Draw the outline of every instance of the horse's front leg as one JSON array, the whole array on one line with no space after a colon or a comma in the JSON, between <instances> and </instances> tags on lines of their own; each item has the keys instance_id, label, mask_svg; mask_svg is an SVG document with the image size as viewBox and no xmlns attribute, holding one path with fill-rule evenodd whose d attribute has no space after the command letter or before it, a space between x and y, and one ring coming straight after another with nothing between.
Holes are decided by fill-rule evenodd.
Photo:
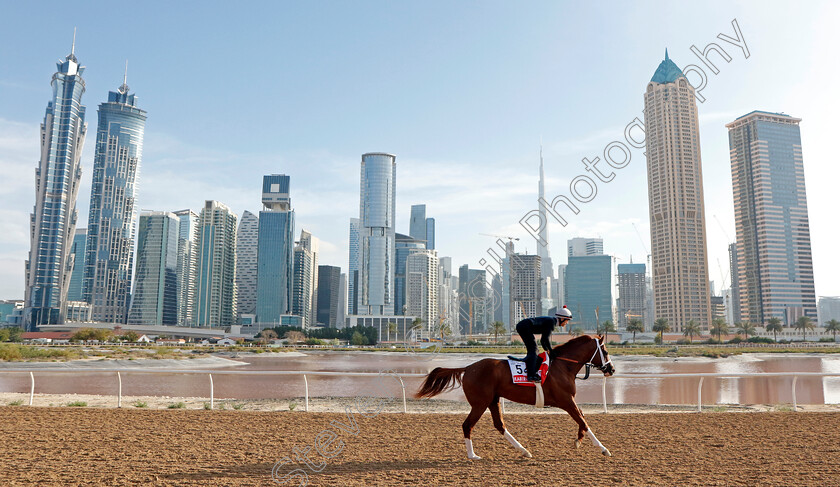
<instances>
[{"instance_id":1,"label":"horse's front leg","mask_svg":"<svg viewBox=\"0 0 840 487\"><path fill-rule=\"evenodd\" d=\"M579 425L578 436L574 443L576 448L580 447L584 434L588 435L594 445L600 448L602 453L606 456L611 456L610 451L605 447L600 442L589 427L582 413L571 396L570 396L566 407L562 407L572 418Z\"/></svg>"}]
</instances>

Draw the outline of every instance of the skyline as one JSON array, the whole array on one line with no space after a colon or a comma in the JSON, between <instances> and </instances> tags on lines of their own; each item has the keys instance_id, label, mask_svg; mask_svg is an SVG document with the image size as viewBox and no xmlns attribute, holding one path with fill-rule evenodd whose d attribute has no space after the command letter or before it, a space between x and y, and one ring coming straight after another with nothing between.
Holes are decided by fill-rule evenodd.
<instances>
[{"instance_id":1,"label":"skyline","mask_svg":"<svg viewBox=\"0 0 840 487\"><path fill-rule=\"evenodd\" d=\"M325 54L326 47L344 47L324 41L314 46L306 44L291 59L309 56L308 63L288 64L309 74L291 77L288 84L318 79L315 91L303 90L304 103L293 90L273 94L279 101L232 106L249 94L238 87L215 107L221 117L208 115L206 107L180 103L202 97L202 88L188 82L192 56L184 61L185 67L161 72L150 58L161 55L158 43L146 46L131 40L115 48L91 41L105 28L80 21L75 50L81 64L87 67L84 103L88 108L103 102L107 92L122 82L124 63L114 61L120 55L129 58L129 82L149 115L143 161L138 183L138 209L198 211L208 198L224 203L241 217L244 210L260 210L258 183L263 174L284 173L294 178L298 225L321 240L320 263L339 266L347 272L348 220L358 202L358 164L361 153L379 151L397 155L396 232L407 234L411 204L424 204L436 218L436 246L441 256L452 256L455 267L481 268L478 261L494 241L478 233L514 235L520 238L516 251L536 253L536 244L517 222L536 206L540 138L543 135L547 194L563 193L572 177L585 171L579 160L599 154L604 145L621 134L628 120L642 118L640 95L667 46L671 57L681 67L699 63L689 46L703 49L718 33L732 35L731 19L737 17L751 56L746 59L735 46L724 44L732 60L719 63L720 74L711 76L704 91L706 102L698 104L703 155L710 277L721 290L718 262L728 275L727 244L735 237L726 123L756 109L786 113L801 119L817 295L840 295L840 283L833 277L840 268L831 258L831 193L827 188L839 171L829 165L830 111L807 84L837 68L808 60L833 43L817 42L815 33L837 36L826 28L796 29L831 16L817 8L786 20L800 36L782 50L770 29L784 15L740 6L720 8L718 15L701 12L696 23L678 27L684 31L646 20L622 7L570 8L585 17L604 13L606 18L629 18L648 31L628 37L632 66L606 48L607 40L587 44L587 35L556 15L565 8L545 4L515 12L500 32L511 33L531 19L541 41L554 27L573 40L569 52L552 59L562 49L556 42L536 50L534 34L522 33L521 39L487 35L501 21L503 7L490 8L478 13L488 31L472 40L451 36L456 32L451 18L438 27L447 37L429 46L410 29L409 42L401 38L394 47L374 45L383 35L360 34L351 57L360 63L333 87L351 92L339 96L320 84L316 70L349 65ZM83 17L83 10L65 19L49 19L50 33L23 49L27 60L5 46L3 56L19 68L0 77L0 174L8 184L0 190L5 202L0 213L0 299L22 299L27 223L33 200L38 115L47 97L50 60L66 55L73 26L67 23ZM644 156L635 150L630 165L569 221L569 226L551 225L549 250L557 257L570 237L605 238L605 253L618 256L617 263L645 262L645 251L631 224L634 221L649 250ZM422 66L441 62L453 76L434 82L435 70L413 83L385 83L364 78L371 86L364 88L359 78L377 56L417 54L422 44L437 54L396 65L418 75ZM78 218L85 222L94 144L84 144ZM503 55L494 61L521 69L516 76L509 74L499 80L488 51ZM370 19L433 8L381 6ZM246 86L257 82L251 64L238 65L236 77ZM269 123L259 126L248 122L257 113L274 113ZM3 46L15 45L6 39L28 25L26 21L2 34ZM338 21L328 14L327 25L304 37L311 40ZM447 39L465 66L453 64L457 57L445 53ZM235 38L239 30L225 38L229 46L244 45ZM276 155L256 138L280 147ZM753 89L750 79L762 78L763 87ZM325 99L308 107L315 92ZM140 25L154 25L154 20L142 16ZM479 74L488 75L466 93ZM380 117L392 121L384 126L374 122ZM290 12L308 18L309 11ZM400 81L400 70L388 71ZM201 172L217 175L215 182Z\"/></svg>"}]
</instances>

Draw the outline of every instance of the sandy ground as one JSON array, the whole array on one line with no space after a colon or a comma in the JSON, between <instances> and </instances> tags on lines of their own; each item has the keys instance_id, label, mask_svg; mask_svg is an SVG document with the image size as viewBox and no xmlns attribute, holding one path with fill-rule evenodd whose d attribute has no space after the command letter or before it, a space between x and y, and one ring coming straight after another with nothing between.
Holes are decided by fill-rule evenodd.
<instances>
[{"instance_id":1,"label":"sandy ground","mask_svg":"<svg viewBox=\"0 0 840 487\"><path fill-rule=\"evenodd\" d=\"M494 430L488 413L478 424L472 436L481 461L466 460L461 431L462 414L417 414L381 413L372 417L332 413L178 410L48 407L1 407L0 482L4 485L119 486L126 485L243 486L272 485L272 468L279 478L299 468L307 477L290 478L284 485L471 485L543 485L600 486L617 485L836 486L840 477L840 436L840 413L761 412L742 414L714 413L589 415L590 425L614 456L606 458L587 441L579 450L572 447L577 427L565 413L552 415L518 414L507 416L507 429L535 455L532 459L523 458ZM332 438L336 440L321 451L340 450L328 459L316 454L316 438ZM306 449L315 471L301 463L283 463Z\"/></svg>"}]
</instances>

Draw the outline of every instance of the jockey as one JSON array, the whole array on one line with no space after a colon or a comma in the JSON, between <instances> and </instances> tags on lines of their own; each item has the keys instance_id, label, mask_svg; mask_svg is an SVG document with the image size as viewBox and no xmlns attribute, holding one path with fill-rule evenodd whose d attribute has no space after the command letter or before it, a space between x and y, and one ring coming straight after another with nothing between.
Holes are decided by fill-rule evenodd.
<instances>
[{"instance_id":1,"label":"jockey","mask_svg":"<svg viewBox=\"0 0 840 487\"><path fill-rule=\"evenodd\" d=\"M527 351L525 362L528 380L539 382L541 377L537 374L537 364L538 360L537 351L537 346L535 340L535 334L541 334L540 344L545 351L549 351L551 348L550 336L556 326L563 327L568 321L572 319L572 314L565 305L553 316L545 316L541 317L527 318L519 322L516 326L516 330L522 339Z\"/></svg>"}]
</instances>

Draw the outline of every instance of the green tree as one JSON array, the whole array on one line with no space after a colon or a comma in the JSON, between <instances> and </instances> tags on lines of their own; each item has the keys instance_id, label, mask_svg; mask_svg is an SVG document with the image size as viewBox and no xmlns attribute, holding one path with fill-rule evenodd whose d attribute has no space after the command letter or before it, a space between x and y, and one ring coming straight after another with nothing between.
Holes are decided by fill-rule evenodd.
<instances>
[{"instance_id":1,"label":"green tree","mask_svg":"<svg viewBox=\"0 0 840 487\"><path fill-rule=\"evenodd\" d=\"M768 320L765 330L774 334L774 341L777 341L777 333L782 332L783 330L782 324L780 319L776 317L773 317Z\"/></svg>"},{"instance_id":2,"label":"green tree","mask_svg":"<svg viewBox=\"0 0 840 487\"><path fill-rule=\"evenodd\" d=\"M667 319L663 318L658 318L655 322L652 328L652 331L659 333L659 342L662 343L663 339L663 334L671 330L670 326L668 323Z\"/></svg>"},{"instance_id":3,"label":"green tree","mask_svg":"<svg viewBox=\"0 0 840 487\"><path fill-rule=\"evenodd\" d=\"M397 330L397 324L393 322L388 322L387 327L387 341L391 342L390 341L390 335L392 332L396 334Z\"/></svg>"},{"instance_id":4,"label":"green tree","mask_svg":"<svg viewBox=\"0 0 840 487\"><path fill-rule=\"evenodd\" d=\"M355 332L354 332L351 338L350 343L353 345L367 345L368 343L368 339L364 335L357 331Z\"/></svg>"},{"instance_id":5,"label":"green tree","mask_svg":"<svg viewBox=\"0 0 840 487\"><path fill-rule=\"evenodd\" d=\"M840 331L840 320L832 319L825 323L825 331L833 333L834 340L836 341L837 337L837 332Z\"/></svg>"},{"instance_id":6,"label":"green tree","mask_svg":"<svg viewBox=\"0 0 840 487\"><path fill-rule=\"evenodd\" d=\"M445 341L446 337L452 335L451 325L448 322L444 321L440 323L438 328L439 336L442 341Z\"/></svg>"},{"instance_id":7,"label":"green tree","mask_svg":"<svg viewBox=\"0 0 840 487\"><path fill-rule=\"evenodd\" d=\"M611 332L615 332L618 330L612 320L608 319L602 324L604 325L599 325L596 329L597 334L602 335L603 333L604 339L604 343L608 343L608 334Z\"/></svg>"},{"instance_id":8,"label":"green tree","mask_svg":"<svg viewBox=\"0 0 840 487\"><path fill-rule=\"evenodd\" d=\"M747 336L751 336L755 335L756 331L755 327L752 323L746 322L741 323L736 323L735 328L736 333L745 335L743 336L746 341Z\"/></svg>"},{"instance_id":9,"label":"green tree","mask_svg":"<svg viewBox=\"0 0 840 487\"><path fill-rule=\"evenodd\" d=\"M632 319L628 324L625 331L633 333L633 343L635 343L636 332L640 333L644 332L644 325L642 321L638 319Z\"/></svg>"},{"instance_id":10,"label":"green tree","mask_svg":"<svg viewBox=\"0 0 840 487\"><path fill-rule=\"evenodd\" d=\"M503 322L501 321L495 321L491 326L490 333L494 334L495 338L495 343L498 343L498 336L501 334L505 334L507 330Z\"/></svg>"},{"instance_id":11,"label":"green tree","mask_svg":"<svg viewBox=\"0 0 840 487\"><path fill-rule=\"evenodd\" d=\"M711 329L712 334L716 334L718 337L718 341L722 341L722 334L728 334L730 330L729 331L729 326L723 318L718 317L714 319L712 324Z\"/></svg>"},{"instance_id":12,"label":"green tree","mask_svg":"<svg viewBox=\"0 0 840 487\"><path fill-rule=\"evenodd\" d=\"M693 337L701 334L701 330L699 324L692 319L683 327L683 332L684 336L688 337L690 342L693 342Z\"/></svg>"},{"instance_id":13,"label":"green tree","mask_svg":"<svg viewBox=\"0 0 840 487\"><path fill-rule=\"evenodd\" d=\"M579 326L575 326L574 328L570 329L570 334L574 337L580 336L583 335L583 329Z\"/></svg>"},{"instance_id":14,"label":"green tree","mask_svg":"<svg viewBox=\"0 0 840 487\"><path fill-rule=\"evenodd\" d=\"M8 342L10 338L10 334L8 329L6 328L0 328L0 342Z\"/></svg>"},{"instance_id":15,"label":"green tree","mask_svg":"<svg viewBox=\"0 0 840 487\"><path fill-rule=\"evenodd\" d=\"M137 341L140 337L135 331L131 330L127 331L122 337L125 341L133 343Z\"/></svg>"},{"instance_id":16,"label":"green tree","mask_svg":"<svg viewBox=\"0 0 840 487\"><path fill-rule=\"evenodd\" d=\"M270 341L278 338L277 332L272 329L264 329L258 334L258 338L260 338L263 343L266 344Z\"/></svg>"},{"instance_id":17,"label":"green tree","mask_svg":"<svg viewBox=\"0 0 840 487\"><path fill-rule=\"evenodd\" d=\"M803 334L803 341L807 340L805 339L806 331L812 331L815 329L815 325L808 316L801 316L794 325L795 330L801 330Z\"/></svg>"},{"instance_id":18,"label":"green tree","mask_svg":"<svg viewBox=\"0 0 840 487\"><path fill-rule=\"evenodd\" d=\"M22 337L23 329L19 327L12 327L8 328L9 334L9 341L14 342L22 342Z\"/></svg>"}]
</instances>

